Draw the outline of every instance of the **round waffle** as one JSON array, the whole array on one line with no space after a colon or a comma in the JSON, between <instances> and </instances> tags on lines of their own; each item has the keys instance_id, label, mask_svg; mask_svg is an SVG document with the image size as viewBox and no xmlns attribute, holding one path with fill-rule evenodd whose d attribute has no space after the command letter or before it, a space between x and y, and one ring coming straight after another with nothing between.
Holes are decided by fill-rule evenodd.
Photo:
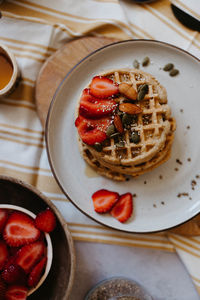
<instances>
[{"instance_id":1,"label":"round waffle","mask_svg":"<svg viewBox=\"0 0 200 300\"><path fill-rule=\"evenodd\" d=\"M119 84L126 83L134 87L137 92L143 84L148 84L148 91L143 99L134 101L141 109L142 112L138 114L131 124L125 127L123 138L123 144L116 143L116 138L108 138L102 145L102 150L99 152L92 146L85 144L79 139L80 150L85 160L102 175L117 180L125 180L125 175L137 176L149 171L163 163L170 157L171 147L174 137L173 131L176 129L175 120L171 116L171 111L167 101L167 93L165 88L151 75L140 70L132 69L122 69L118 70L112 70L105 73L101 73L100 75L108 78ZM118 103L132 102L126 96L120 93L113 98ZM131 132L136 131L140 137L139 143L134 143L131 138ZM76 111L78 115L79 104ZM91 88L89 83L88 88Z\"/></svg>"}]
</instances>

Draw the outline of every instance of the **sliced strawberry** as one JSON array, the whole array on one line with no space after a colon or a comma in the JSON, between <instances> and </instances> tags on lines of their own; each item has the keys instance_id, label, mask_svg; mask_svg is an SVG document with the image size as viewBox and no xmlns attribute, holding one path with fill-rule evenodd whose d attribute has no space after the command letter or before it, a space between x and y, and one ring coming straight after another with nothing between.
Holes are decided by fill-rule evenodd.
<instances>
[{"instance_id":1,"label":"sliced strawberry","mask_svg":"<svg viewBox=\"0 0 200 300\"><path fill-rule=\"evenodd\" d=\"M36 227L40 230L48 233L54 230L56 226L56 219L55 215L51 209L47 208L46 210L41 212L36 216L35 223Z\"/></svg>"},{"instance_id":2,"label":"sliced strawberry","mask_svg":"<svg viewBox=\"0 0 200 300\"><path fill-rule=\"evenodd\" d=\"M2 240L0 240L0 269L1 271L9 255L8 250L6 243Z\"/></svg>"},{"instance_id":3,"label":"sliced strawberry","mask_svg":"<svg viewBox=\"0 0 200 300\"><path fill-rule=\"evenodd\" d=\"M40 262L34 267L30 274L28 278L28 286L33 287L37 285L41 277L43 271L46 265L47 259L47 257L43 257L45 258L42 258Z\"/></svg>"},{"instance_id":4,"label":"sliced strawberry","mask_svg":"<svg viewBox=\"0 0 200 300\"><path fill-rule=\"evenodd\" d=\"M3 300L5 299L6 286L1 276L0 277L0 299L4 299Z\"/></svg>"},{"instance_id":5,"label":"sliced strawberry","mask_svg":"<svg viewBox=\"0 0 200 300\"><path fill-rule=\"evenodd\" d=\"M17 285L13 285L9 287L8 288L5 295L5 300L26 300L27 298L27 294L28 290L25 286Z\"/></svg>"},{"instance_id":6,"label":"sliced strawberry","mask_svg":"<svg viewBox=\"0 0 200 300\"><path fill-rule=\"evenodd\" d=\"M40 260L44 253L46 249L46 248L43 242L39 241L37 241L37 242L23 246L17 253L16 262L19 266L23 268L26 273L29 273L31 270L39 260Z\"/></svg>"},{"instance_id":7,"label":"sliced strawberry","mask_svg":"<svg viewBox=\"0 0 200 300\"><path fill-rule=\"evenodd\" d=\"M119 197L119 194L115 192L110 191L105 189L101 189L101 190L96 191L92 196L93 203L95 211L99 213L105 213L109 211L110 211L114 204L118 201Z\"/></svg>"},{"instance_id":8,"label":"sliced strawberry","mask_svg":"<svg viewBox=\"0 0 200 300\"><path fill-rule=\"evenodd\" d=\"M1 209L0 207L0 233L1 233L6 223L8 216L8 211L5 209Z\"/></svg>"},{"instance_id":9,"label":"sliced strawberry","mask_svg":"<svg viewBox=\"0 0 200 300\"><path fill-rule=\"evenodd\" d=\"M112 80L104 76L95 76L92 80L91 84L90 85L90 93L94 96L98 98L107 98L117 94L119 91L118 84L116 83Z\"/></svg>"},{"instance_id":10,"label":"sliced strawberry","mask_svg":"<svg viewBox=\"0 0 200 300\"><path fill-rule=\"evenodd\" d=\"M127 193L122 195L121 195L119 199L112 209L111 211L111 215L117 219L119 221L123 223L123 222L127 221L130 216L132 215L133 209L133 202L132 195L131 193Z\"/></svg>"},{"instance_id":11,"label":"sliced strawberry","mask_svg":"<svg viewBox=\"0 0 200 300\"><path fill-rule=\"evenodd\" d=\"M10 265L15 264L16 260L16 254L12 256L9 256L4 265L3 269L5 269L9 267Z\"/></svg>"},{"instance_id":12,"label":"sliced strawberry","mask_svg":"<svg viewBox=\"0 0 200 300\"><path fill-rule=\"evenodd\" d=\"M110 114L116 109L117 105L117 103L113 100L108 99L102 100L98 99L91 95L89 89L84 89L82 95L80 103L79 111L80 115L84 116L86 118L100 118Z\"/></svg>"},{"instance_id":13,"label":"sliced strawberry","mask_svg":"<svg viewBox=\"0 0 200 300\"><path fill-rule=\"evenodd\" d=\"M3 272L2 270L2 277L7 284L20 284L25 285L27 280L25 271L18 265L16 264L10 264L8 267L4 268Z\"/></svg>"},{"instance_id":14,"label":"sliced strawberry","mask_svg":"<svg viewBox=\"0 0 200 300\"><path fill-rule=\"evenodd\" d=\"M11 214L11 215L8 219L3 232L3 236L5 240L8 245L16 247L27 244L31 242L35 241L38 239L40 235L40 231L35 227L33 219L25 214L20 212L15 212Z\"/></svg>"},{"instance_id":15,"label":"sliced strawberry","mask_svg":"<svg viewBox=\"0 0 200 300\"><path fill-rule=\"evenodd\" d=\"M112 121L112 119L108 117L106 118L102 118L98 120L93 120L84 118L81 116L80 116L76 119L75 124L76 128L77 127L79 135L84 143L88 144L89 145L93 145L96 143L100 143L104 141L107 137L105 131L106 133L106 130L111 123Z\"/></svg>"}]
</instances>

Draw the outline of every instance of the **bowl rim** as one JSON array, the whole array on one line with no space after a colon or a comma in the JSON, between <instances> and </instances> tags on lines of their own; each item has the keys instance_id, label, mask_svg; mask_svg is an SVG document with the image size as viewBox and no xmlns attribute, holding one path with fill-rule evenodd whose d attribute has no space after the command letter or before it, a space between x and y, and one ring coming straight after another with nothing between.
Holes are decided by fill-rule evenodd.
<instances>
[{"instance_id":1,"label":"bowl rim","mask_svg":"<svg viewBox=\"0 0 200 300\"><path fill-rule=\"evenodd\" d=\"M55 179L62 191L73 205L82 213L89 218L99 224L118 231L126 233L143 234L150 234L162 232L178 228L180 226L187 223L187 222L192 220L200 214L200 212L196 213L196 214L185 221L173 226L164 228L160 230L146 231L145 232L131 231L132 232L122 229L117 229L110 225L105 224L98 220L88 214L75 203L70 197L63 187L58 177L55 172L51 157L50 151L49 140L48 136L49 132L50 121L54 103L56 102L56 98L65 81L70 75L76 67L77 67L87 59L102 50L113 46L119 44L134 42L134 43L138 43L142 42L159 44L168 46L179 51L188 55L193 58L200 64L200 59L194 55L187 51L173 44L159 40L147 39L125 39L127 40L122 40L107 44L93 51L87 55L76 64L68 71L63 79L58 86L52 98L48 111L45 124L45 138L47 154L48 159L51 170Z\"/></svg>"},{"instance_id":2,"label":"bowl rim","mask_svg":"<svg viewBox=\"0 0 200 300\"><path fill-rule=\"evenodd\" d=\"M5 175L0 175L0 181L2 180L13 183L19 185L28 190L34 193L43 200L47 205L48 206L53 209L54 212L64 231L66 239L68 244L70 256L70 271L68 284L66 288L65 294L61 300L68 300L71 292L74 280L75 274L76 259L75 252L74 243L70 232L68 228L68 226L65 220L57 208L50 199L49 199L40 191L35 187L28 183L27 183L20 179Z\"/></svg>"},{"instance_id":3,"label":"bowl rim","mask_svg":"<svg viewBox=\"0 0 200 300\"><path fill-rule=\"evenodd\" d=\"M13 68L13 71L12 76L10 80L6 86L2 89L0 89L0 96L2 96L6 94L11 90L15 83L17 79L19 72L19 67L18 67L16 59L14 55L8 47L1 43L0 44L0 48L3 49L7 56L10 60L12 64Z\"/></svg>"},{"instance_id":4,"label":"bowl rim","mask_svg":"<svg viewBox=\"0 0 200 300\"><path fill-rule=\"evenodd\" d=\"M27 295L29 296L37 290L43 283L47 277L51 268L53 256L53 251L51 239L50 235L48 233L44 233L47 244L47 261L45 269L45 271L37 285L29 290ZM35 219L36 215L31 211L20 206L16 205L4 204L0 204L0 209L6 209L18 211L22 212L28 215L34 219Z\"/></svg>"}]
</instances>

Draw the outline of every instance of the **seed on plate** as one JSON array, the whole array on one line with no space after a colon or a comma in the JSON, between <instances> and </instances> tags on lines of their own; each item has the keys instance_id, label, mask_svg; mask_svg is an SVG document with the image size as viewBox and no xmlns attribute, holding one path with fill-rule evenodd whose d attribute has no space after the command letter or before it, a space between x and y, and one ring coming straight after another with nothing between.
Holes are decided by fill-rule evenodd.
<instances>
[{"instance_id":1,"label":"seed on plate","mask_svg":"<svg viewBox=\"0 0 200 300\"><path fill-rule=\"evenodd\" d=\"M140 64L139 64L138 60L135 59L133 62L133 65L135 69L139 69Z\"/></svg>"},{"instance_id":2,"label":"seed on plate","mask_svg":"<svg viewBox=\"0 0 200 300\"><path fill-rule=\"evenodd\" d=\"M173 69L174 67L175 66L171 63L169 63L165 65L163 69L165 71L169 71Z\"/></svg>"},{"instance_id":3,"label":"seed on plate","mask_svg":"<svg viewBox=\"0 0 200 300\"><path fill-rule=\"evenodd\" d=\"M142 64L142 66L147 66L150 62L150 60L148 56L147 56L143 59Z\"/></svg>"},{"instance_id":4,"label":"seed on plate","mask_svg":"<svg viewBox=\"0 0 200 300\"><path fill-rule=\"evenodd\" d=\"M175 69L172 69L169 74L169 75L173 77L179 74L179 70Z\"/></svg>"}]
</instances>

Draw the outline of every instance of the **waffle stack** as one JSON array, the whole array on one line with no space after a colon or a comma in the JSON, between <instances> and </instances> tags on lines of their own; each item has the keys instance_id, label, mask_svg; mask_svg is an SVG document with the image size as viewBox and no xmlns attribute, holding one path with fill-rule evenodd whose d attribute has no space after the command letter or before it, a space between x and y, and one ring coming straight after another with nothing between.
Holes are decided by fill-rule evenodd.
<instances>
[{"instance_id":1,"label":"waffle stack","mask_svg":"<svg viewBox=\"0 0 200 300\"><path fill-rule=\"evenodd\" d=\"M140 70L134 69L122 69L118 70L114 70L101 74L99 78L108 78L119 87L119 92L112 97L116 103L116 109L107 117L110 121L108 127L112 125L112 130L114 126L114 131L111 135L106 133L106 138L100 143L102 147L98 148L94 145L83 142L79 131L79 147L82 155L86 162L96 170L99 174L115 180L124 181L128 175L135 177L152 170L168 160L170 156L172 143L174 138L174 133L176 126L175 119L171 117L171 111L167 101L167 93L165 88L151 75ZM135 95L132 96L121 88L124 83L135 91ZM116 114L120 116L121 124L123 127L123 131L118 132L118 127L115 121ZM136 105L139 111L135 114L127 109L133 105L132 104ZM77 110L77 115L80 114L80 101ZM145 87L146 91L142 95L141 90ZM91 89L91 82L87 88Z\"/></svg>"}]
</instances>

